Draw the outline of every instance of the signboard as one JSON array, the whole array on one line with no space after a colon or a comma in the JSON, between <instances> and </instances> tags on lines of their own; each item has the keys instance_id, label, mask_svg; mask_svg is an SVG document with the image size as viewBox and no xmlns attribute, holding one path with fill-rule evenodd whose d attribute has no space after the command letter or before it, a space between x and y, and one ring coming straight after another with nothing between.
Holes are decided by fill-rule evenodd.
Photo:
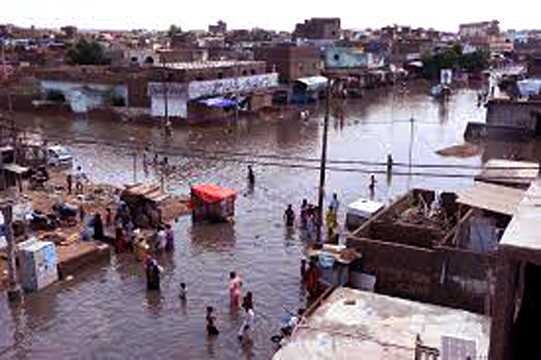
<instances>
[{"instance_id":1,"label":"signboard","mask_svg":"<svg viewBox=\"0 0 541 360\"><path fill-rule=\"evenodd\" d=\"M440 80L441 84L451 84L452 80L452 69L441 69L441 78Z\"/></svg>"},{"instance_id":2,"label":"signboard","mask_svg":"<svg viewBox=\"0 0 541 360\"><path fill-rule=\"evenodd\" d=\"M206 97L217 96L232 93L249 93L258 90L278 86L278 73L272 73L268 74L246 76L235 78L218 79L203 81L193 81L187 84L181 83L148 83L148 94L152 97L163 97L167 90L167 96L174 98L186 98L191 100Z\"/></svg>"},{"instance_id":3,"label":"signboard","mask_svg":"<svg viewBox=\"0 0 541 360\"><path fill-rule=\"evenodd\" d=\"M148 83L148 94L150 97L157 96L163 96L167 90L167 96L178 97L183 97L187 96L188 92L188 88L187 84L181 83Z\"/></svg>"},{"instance_id":4,"label":"signboard","mask_svg":"<svg viewBox=\"0 0 541 360\"><path fill-rule=\"evenodd\" d=\"M257 90L274 87L278 86L278 73L271 73L269 74L256 75L234 78L220 79L204 81L193 81L189 83L188 90L189 99L195 99L203 97L208 97L222 95L230 93L250 93Z\"/></svg>"}]
</instances>

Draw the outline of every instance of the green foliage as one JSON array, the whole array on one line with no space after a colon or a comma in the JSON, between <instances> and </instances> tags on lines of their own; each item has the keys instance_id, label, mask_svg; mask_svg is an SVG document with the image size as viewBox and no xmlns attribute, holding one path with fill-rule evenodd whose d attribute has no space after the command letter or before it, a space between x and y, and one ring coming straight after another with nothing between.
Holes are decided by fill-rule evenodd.
<instances>
[{"instance_id":1,"label":"green foliage","mask_svg":"<svg viewBox=\"0 0 541 360\"><path fill-rule=\"evenodd\" d=\"M464 70L472 72L481 71L487 68L490 58L490 52L485 50L478 50L474 52L469 54L464 54L462 59L461 66Z\"/></svg>"},{"instance_id":2,"label":"green foliage","mask_svg":"<svg viewBox=\"0 0 541 360\"><path fill-rule=\"evenodd\" d=\"M171 37L177 34L181 34L182 32L182 31L181 27L174 24L171 24L167 32L168 37Z\"/></svg>"},{"instance_id":3,"label":"green foliage","mask_svg":"<svg viewBox=\"0 0 541 360\"><path fill-rule=\"evenodd\" d=\"M103 98L106 105L113 106L126 106L124 98L116 93L115 88L111 87L109 88L103 92Z\"/></svg>"},{"instance_id":4,"label":"green foliage","mask_svg":"<svg viewBox=\"0 0 541 360\"><path fill-rule=\"evenodd\" d=\"M80 39L76 44L67 49L66 55L70 62L74 64L85 65L106 65L111 63L111 59L107 57L103 48L100 44L95 41L90 42L84 39Z\"/></svg>"},{"instance_id":5,"label":"green foliage","mask_svg":"<svg viewBox=\"0 0 541 360\"><path fill-rule=\"evenodd\" d=\"M469 72L482 71L488 67L490 56L490 52L483 50L477 50L472 53L463 54L462 45L457 43L444 50L443 52L434 55L424 54L422 57L424 76L430 78L438 78L440 73L441 69L445 69L464 70Z\"/></svg>"}]
</instances>

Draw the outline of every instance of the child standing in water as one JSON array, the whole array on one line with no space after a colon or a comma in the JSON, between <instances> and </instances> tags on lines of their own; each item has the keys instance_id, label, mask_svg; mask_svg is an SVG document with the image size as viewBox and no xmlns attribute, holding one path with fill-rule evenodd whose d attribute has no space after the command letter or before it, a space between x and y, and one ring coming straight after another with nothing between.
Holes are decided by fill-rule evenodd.
<instances>
[{"instance_id":1,"label":"child standing in water","mask_svg":"<svg viewBox=\"0 0 541 360\"><path fill-rule=\"evenodd\" d=\"M213 313L213 307L209 306L207 308L206 323L207 331L209 335L217 335L220 333L219 332L216 325L216 318L214 314Z\"/></svg>"}]
</instances>

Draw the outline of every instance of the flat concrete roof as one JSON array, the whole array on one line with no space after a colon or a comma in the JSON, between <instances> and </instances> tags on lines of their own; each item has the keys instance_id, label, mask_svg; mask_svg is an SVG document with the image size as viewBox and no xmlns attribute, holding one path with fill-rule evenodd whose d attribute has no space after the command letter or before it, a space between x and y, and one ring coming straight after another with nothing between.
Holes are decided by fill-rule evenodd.
<instances>
[{"instance_id":1,"label":"flat concrete roof","mask_svg":"<svg viewBox=\"0 0 541 360\"><path fill-rule=\"evenodd\" d=\"M457 202L463 204L473 207L491 211L493 212L512 216L516 210L525 193L525 190L508 187L499 185L476 181L471 189L465 190L460 190L456 192L458 196Z\"/></svg>"},{"instance_id":2,"label":"flat concrete roof","mask_svg":"<svg viewBox=\"0 0 541 360\"><path fill-rule=\"evenodd\" d=\"M516 249L541 250L541 179L537 178L530 186L526 192L516 211L514 216L506 229L500 242L500 247L511 247Z\"/></svg>"},{"instance_id":3,"label":"flat concrete roof","mask_svg":"<svg viewBox=\"0 0 541 360\"><path fill-rule=\"evenodd\" d=\"M421 338L423 345L439 349L441 355L440 360L465 359L468 355L473 359L488 358L491 318L461 310L416 302L348 288L338 288L321 304L311 316L303 321L291 337L290 341L274 355L273 360L314 359L382 359L409 360L414 359L417 334ZM469 347L457 348L450 354L450 342L460 342L461 340L468 341Z\"/></svg>"}]
</instances>

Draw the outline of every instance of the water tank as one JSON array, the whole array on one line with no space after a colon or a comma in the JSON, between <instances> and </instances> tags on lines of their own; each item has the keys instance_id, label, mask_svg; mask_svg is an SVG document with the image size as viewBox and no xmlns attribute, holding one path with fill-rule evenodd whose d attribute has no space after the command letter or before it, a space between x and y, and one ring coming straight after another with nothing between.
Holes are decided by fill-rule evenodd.
<instances>
[{"instance_id":1,"label":"water tank","mask_svg":"<svg viewBox=\"0 0 541 360\"><path fill-rule=\"evenodd\" d=\"M58 280L57 264L58 262L57 255L54 243L42 241L31 241L19 247L19 260L21 271L21 285L24 290L31 292L38 291L54 282Z\"/></svg>"}]
</instances>

